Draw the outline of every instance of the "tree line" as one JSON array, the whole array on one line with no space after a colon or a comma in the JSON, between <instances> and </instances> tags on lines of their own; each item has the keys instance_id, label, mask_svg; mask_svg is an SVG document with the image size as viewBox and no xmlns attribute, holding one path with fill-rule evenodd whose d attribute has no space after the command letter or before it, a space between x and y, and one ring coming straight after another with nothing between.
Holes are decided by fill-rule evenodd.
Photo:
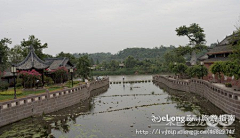
<instances>
[{"instance_id":1,"label":"tree line","mask_svg":"<svg viewBox=\"0 0 240 138\"><path fill-rule=\"evenodd\" d=\"M94 53L90 54L86 53L74 53L74 54L62 52L58 53L55 57L65 57L69 58L72 63L80 66L79 60L87 62L89 67L95 65L94 70L99 71L116 71L121 70L124 72L129 71L147 73L154 73L167 72L171 71L171 67L175 62L184 64L190 60L192 65L197 65L197 57L204 55L207 52L208 48L216 46L216 43L206 46L206 43L204 31L198 24L194 23L189 26L184 25L179 27L175 30L177 36L183 36L188 37L189 41L188 45L176 47L171 45L169 46L162 46L151 48L127 48L122 50L115 54L107 53ZM30 35L27 40L23 39L19 45L15 45L13 48L9 48L7 44L11 44L11 40L7 38L1 39L0 44L0 57L1 69L5 68L10 63L17 63L23 60L27 56L28 50L28 46L31 45L33 46L37 55L42 59L54 56L42 52L44 49L48 48L48 43L41 43L41 41L33 35ZM238 53L239 49L235 49L235 53L231 55L234 59L238 59L240 54Z\"/></svg>"},{"instance_id":2,"label":"tree line","mask_svg":"<svg viewBox=\"0 0 240 138\"><path fill-rule=\"evenodd\" d=\"M29 52L29 46L33 46L34 49L36 54L39 58L43 60L46 58L50 58L55 57L42 51L47 48L48 48L48 44L47 43L43 43L37 38L33 35L30 35L27 40L23 39L20 43L21 44L16 45L12 48L8 48L10 47L8 45L12 43L11 39L7 38L4 38L0 40L0 79L2 75L3 76L5 70L13 64L19 63L20 62L26 57ZM90 69L89 70L90 65L90 61L89 60L88 55L82 55L81 57L77 58L71 54L69 53L60 52L60 53L55 56L56 57L67 57L78 69L77 71L76 69L76 74L80 77L85 78L89 77Z\"/></svg>"}]
</instances>

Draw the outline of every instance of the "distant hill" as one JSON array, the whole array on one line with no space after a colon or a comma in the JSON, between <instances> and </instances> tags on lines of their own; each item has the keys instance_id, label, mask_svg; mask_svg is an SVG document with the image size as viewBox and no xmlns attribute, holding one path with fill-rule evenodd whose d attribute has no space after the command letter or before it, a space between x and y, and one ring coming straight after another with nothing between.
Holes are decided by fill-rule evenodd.
<instances>
[{"instance_id":1,"label":"distant hill","mask_svg":"<svg viewBox=\"0 0 240 138\"><path fill-rule=\"evenodd\" d=\"M172 46L168 47L160 46L161 47L149 48L128 48L118 52L117 54L113 55L113 57L111 58L119 60L120 59L124 59L131 55L132 56L137 59L142 60L144 59L159 58L163 57L164 53L168 51L172 50L176 47Z\"/></svg>"},{"instance_id":2,"label":"distant hill","mask_svg":"<svg viewBox=\"0 0 240 138\"><path fill-rule=\"evenodd\" d=\"M133 56L136 59L141 60L145 59L162 58L164 54L164 53L172 50L175 49L175 46L170 46L168 47L163 46L152 48L127 48L120 51L116 54L112 54L108 52L109 53L98 53L88 54L90 59L91 57L94 61L96 64L97 60L100 62L100 63L104 61L110 61L114 59L115 60L123 61L125 59L129 56ZM81 54L76 53L74 54L72 54L76 57L83 56L81 55L85 55L88 53L79 53Z\"/></svg>"}]
</instances>

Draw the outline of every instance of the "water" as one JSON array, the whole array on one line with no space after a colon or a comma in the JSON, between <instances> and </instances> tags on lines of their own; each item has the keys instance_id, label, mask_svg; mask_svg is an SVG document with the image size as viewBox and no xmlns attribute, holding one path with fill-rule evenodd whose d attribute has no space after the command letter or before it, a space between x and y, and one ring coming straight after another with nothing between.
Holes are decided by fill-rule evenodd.
<instances>
[{"instance_id":1,"label":"water","mask_svg":"<svg viewBox=\"0 0 240 138\"><path fill-rule=\"evenodd\" d=\"M174 135L166 135L150 134L146 135L142 134L136 134L137 131L144 130L149 132L154 130L165 129L168 127L165 122L157 123L152 123L152 115L166 116L167 113L170 116L184 116L204 113L205 114L209 113L205 108L203 109L199 106L190 103L178 97L175 93L180 94L177 92L172 92L171 90L163 91L164 87L159 88L159 85L156 85L151 82L146 83L122 84L113 84L108 87L110 88L104 88L94 91L100 94L94 97L90 100L80 104L78 104L60 111L49 114L42 117L29 118L4 127L0 129L1 137L54 137L59 138L64 137L75 138L73 137L81 138L96 137L105 138L109 137L110 138L114 137L118 138L122 137L124 138L129 137L159 137L170 138ZM148 80L153 77L146 75L141 76L125 76L125 80L129 81L132 80ZM225 138L229 136L226 135L199 135L195 137ZM122 76L110 76L110 81L122 81ZM194 137L190 135L176 135L177 138ZM188 127L184 126L179 129L189 129ZM223 113L217 108L215 112ZM184 96L183 91L180 95ZM207 127L203 127L202 129L207 129Z\"/></svg>"},{"instance_id":2,"label":"water","mask_svg":"<svg viewBox=\"0 0 240 138\"><path fill-rule=\"evenodd\" d=\"M122 81L123 76L124 78L124 80L127 81L131 81L136 80L134 81L139 80L151 80L152 78L152 76L150 75L124 75L120 76L119 75L115 76L109 76L109 80L110 82L113 81Z\"/></svg>"}]
</instances>

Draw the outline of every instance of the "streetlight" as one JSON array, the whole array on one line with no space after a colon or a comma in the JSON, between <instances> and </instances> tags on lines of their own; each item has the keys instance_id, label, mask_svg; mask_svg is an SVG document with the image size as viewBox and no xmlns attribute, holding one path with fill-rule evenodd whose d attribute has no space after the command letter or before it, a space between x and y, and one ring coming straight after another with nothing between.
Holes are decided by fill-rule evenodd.
<instances>
[{"instance_id":1,"label":"streetlight","mask_svg":"<svg viewBox=\"0 0 240 138\"><path fill-rule=\"evenodd\" d=\"M202 77L203 80L203 68L204 62L202 61L200 63L201 65Z\"/></svg>"},{"instance_id":2,"label":"streetlight","mask_svg":"<svg viewBox=\"0 0 240 138\"><path fill-rule=\"evenodd\" d=\"M73 68L71 66L70 72L71 74L72 86L73 88Z\"/></svg>"},{"instance_id":3,"label":"streetlight","mask_svg":"<svg viewBox=\"0 0 240 138\"><path fill-rule=\"evenodd\" d=\"M13 65L12 64L11 71L13 73L14 79L14 99L16 99L16 85L15 74L17 71L15 66Z\"/></svg>"}]
</instances>

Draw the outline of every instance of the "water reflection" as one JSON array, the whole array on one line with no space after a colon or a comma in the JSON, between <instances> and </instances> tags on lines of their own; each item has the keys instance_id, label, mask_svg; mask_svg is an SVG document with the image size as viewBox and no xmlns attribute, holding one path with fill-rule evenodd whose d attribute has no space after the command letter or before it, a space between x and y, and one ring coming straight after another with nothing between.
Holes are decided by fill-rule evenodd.
<instances>
[{"instance_id":1,"label":"water reflection","mask_svg":"<svg viewBox=\"0 0 240 138\"><path fill-rule=\"evenodd\" d=\"M12 124L8 125L4 127L0 128L0 138L4 138L23 137L27 138L38 137L49 137L54 138L53 134L50 133L54 130L59 131L66 133L70 132L70 125L72 124L76 124L76 118L83 114L88 113L92 110L92 104L91 100L86 100L86 101L58 111L53 113L48 114L41 117L31 117ZM91 93L91 95L98 95L103 93L107 91L108 87L109 86L94 90Z\"/></svg>"},{"instance_id":2,"label":"water reflection","mask_svg":"<svg viewBox=\"0 0 240 138\"><path fill-rule=\"evenodd\" d=\"M173 101L176 102L176 108L181 110L185 112L189 112L190 111L194 113L198 117L201 115L217 115L217 116L225 114L227 114L219 108L203 97L200 96L193 93L180 91L172 89L161 83L154 82L155 85L164 90L164 92L168 93L169 94L168 99L169 101ZM201 127L187 127L190 125L195 126L199 125L199 122L197 121L193 122L190 123L192 124L187 124L190 122L186 122L185 127L186 130L193 130L191 129L198 130L205 130L207 127L206 123L205 121L202 125L201 123ZM235 120L235 122L228 128L235 129L235 135L231 135L230 137L236 137L236 138L240 137L240 125L239 120ZM218 125L219 128L223 128L222 126Z\"/></svg>"},{"instance_id":3,"label":"water reflection","mask_svg":"<svg viewBox=\"0 0 240 138\"><path fill-rule=\"evenodd\" d=\"M174 136L171 135L136 135L136 129L148 130L149 131L159 127L154 127L151 116L153 114L163 116L167 114L174 116L179 115L179 116L205 114L222 114L223 112L207 101L205 99L191 93L181 92L170 89L164 85L148 82L146 83L139 83L113 84L108 87L97 90L94 92L98 95L87 101L44 116L43 117L31 118L26 119L0 129L1 137L98 137L102 138L107 137L144 137L152 138L159 137L170 138ZM191 135L178 135L174 137L181 138L192 137ZM208 135L209 136L219 138L228 137L225 135ZM184 124L181 129L193 129L191 128ZM160 129L165 129L166 124L162 123L155 125L165 125ZM207 127L195 128L194 129L200 129L204 130ZM198 138L207 136L205 135L199 135ZM94 96L92 92L91 96Z\"/></svg>"}]
</instances>

